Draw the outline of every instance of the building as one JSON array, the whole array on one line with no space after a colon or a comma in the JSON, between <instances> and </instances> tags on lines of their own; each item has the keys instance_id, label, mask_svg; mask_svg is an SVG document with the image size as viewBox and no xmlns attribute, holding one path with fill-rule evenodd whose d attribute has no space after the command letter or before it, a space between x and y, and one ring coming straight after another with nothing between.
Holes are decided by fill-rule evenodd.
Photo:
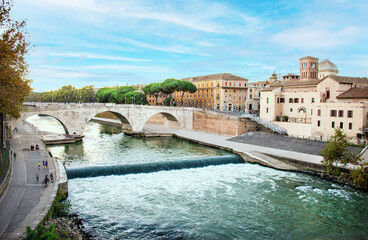
<instances>
[{"instance_id":1,"label":"building","mask_svg":"<svg viewBox=\"0 0 368 240\"><path fill-rule=\"evenodd\" d=\"M264 82L251 82L253 83L248 83L247 88L248 89L247 92L245 106L246 106L245 111L249 113L251 113L258 114L260 109L260 101L261 91L266 85L266 83Z\"/></svg>"},{"instance_id":2,"label":"building","mask_svg":"<svg viewBox=\"0 0 368 240\"><path fill-rule=\"evenodd\" d=\"M222 73L218 74L215 74L181 79L183 80L192 82L197 88L197 92L192 94L190 93L185 93L183 97L181 92L175 92L173 96L176 102L180 105L201 108L206 108L227 111L244 111L247 93L247 89L248 79L228 73Z\"/></svg>"},{"instance_id":3,"label":"building","mask_svg":"<svg viewBox=\"0 0 368 240\"><path fill-rule=\"evenodd\" d=\"M352 142L357 140L357 134L365 134L364 130L367 125L367 114L368 98L364 89L368 86L368 78L345 77L337 75L338 71L336 65L325 59L319 63L317 58L308 56L300 59L300 77L289 78L285 78L281 81L272 81L268 88L262 89L260 102L261 106L260 117L266 120L274 121L278 125L288 130L289 135L298 135L298 136L327 139L334 133L335 128L342 128Z\"/></svg>"}]
</instances>

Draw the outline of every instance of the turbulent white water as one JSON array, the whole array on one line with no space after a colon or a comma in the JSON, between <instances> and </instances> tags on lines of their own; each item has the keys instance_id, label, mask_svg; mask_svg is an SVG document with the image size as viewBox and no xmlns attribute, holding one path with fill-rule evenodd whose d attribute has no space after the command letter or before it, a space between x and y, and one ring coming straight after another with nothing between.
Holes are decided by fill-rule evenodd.
<instances>
[{"instance_id":1,"label":"turbulent white water","mask_svg":"<svg viewBox=\"0 0 368 240\"><path fill-rule=\"evenodd\" d=\"M72 205L72 211L79 214L87 228L99 239L364 239L368 238L368 194L303 174L279 171L252 164L230 164L192 169L187 169L128 175L73 179L69 181L69 199ZM112 135L108 132L118 130L93 123L87 131L83 144L51 147L53 155L62 158L68 167L87 166L134 162L144 162L181 159L191 157L200 157L224 155L228 153L175 139L135 139L120 134Z\"/></svg>"}]
</instances>

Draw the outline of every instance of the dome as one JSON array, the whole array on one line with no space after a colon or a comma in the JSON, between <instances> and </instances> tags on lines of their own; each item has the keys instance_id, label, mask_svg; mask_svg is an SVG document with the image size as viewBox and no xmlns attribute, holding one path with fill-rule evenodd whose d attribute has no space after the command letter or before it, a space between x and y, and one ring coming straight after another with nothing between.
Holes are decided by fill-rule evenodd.
<instances>
[{"instance_id":1,"label":"dome","mask_svg":"<svg viewBox=\"0 0 368 240\"><path fill-rule=\"evenodd\" d=\"M319 63L319 71L322 72L334 72L338 73L338 69L336 65L328 60L329 59L325 59Z\"/></svg>"}]
</instances>

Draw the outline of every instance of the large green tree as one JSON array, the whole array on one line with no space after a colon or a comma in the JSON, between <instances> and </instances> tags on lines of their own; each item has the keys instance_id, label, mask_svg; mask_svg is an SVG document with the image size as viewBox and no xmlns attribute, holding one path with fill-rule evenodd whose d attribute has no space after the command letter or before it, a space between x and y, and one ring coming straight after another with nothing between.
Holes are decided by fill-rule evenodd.
<instances>
[{"instance_id":1,"label":"large green tree","mask_svg":"<svg viewBox=\"0 0 368 240\"><path fill-rule=\"evenodd\" d=\"M0 47L0 114L2 118L6 115L16 118L20 117L20 109L25 98L30 93L31 89L30 85L31 81L27 79L28 71L28 66L25 59L25 56L28 52L30 47L30 43L27 39L27 33L25 30L25 21L18 22L11 19L10 17L10 13L12 5L12 1L6 0L0 0L0 26L1 30Z\"/></svg>"}]
</instances>

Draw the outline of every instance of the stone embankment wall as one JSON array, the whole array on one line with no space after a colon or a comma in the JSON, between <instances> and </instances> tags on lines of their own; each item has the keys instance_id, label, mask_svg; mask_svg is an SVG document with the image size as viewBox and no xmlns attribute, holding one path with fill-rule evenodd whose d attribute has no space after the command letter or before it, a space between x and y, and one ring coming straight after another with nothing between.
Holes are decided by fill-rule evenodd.
<instances>
[{"instance_id":1,"label":"stone embankment wall","mask_svg":"<svg viewBox=\"0 0 368 240\"><path fill-rule=\"evenodd\" d=\"M197 110L199 111L194 111L193 116L193 130L198 131L223 135L237 136L245 133L255 128L256 123L245 118L239 118L232 116L215 112L203 110Z\"/></svg>"}]
</instances>

